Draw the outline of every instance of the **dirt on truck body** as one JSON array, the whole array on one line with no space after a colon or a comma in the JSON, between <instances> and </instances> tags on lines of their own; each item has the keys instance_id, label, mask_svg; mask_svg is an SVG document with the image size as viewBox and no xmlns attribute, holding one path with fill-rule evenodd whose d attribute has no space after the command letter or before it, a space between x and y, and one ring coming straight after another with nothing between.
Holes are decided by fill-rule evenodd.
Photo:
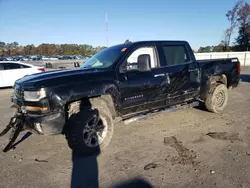
<instances>
[{"instance_id":1,"label":"dirt on truck body","mask_svg":"<svg viewBox=\"0 0 250 188\"><path fill-rule=\"evenodd\" d=\"M78 153L94 153L107 146L111 140L114 130L114 124L118 121L128 122L142 118L148 114L163 110L173 110L190 106L195 106L203 102L207 110L216 113L221 113L227 104L228 96L228 89L234 88L238 85L240 76L240 64L237 58L232 58L204 61L197 61L189 44L184 41L141 41L139 42L130 42L106 48L89 59L77 69L47 72L26 76L16 81L12 101L15 105L17 112L0 136L12 129L10 142L3 151L9 150L20 132L28 129L43 135L64 134L71 149Z\"/></svg>"}]
</instances>

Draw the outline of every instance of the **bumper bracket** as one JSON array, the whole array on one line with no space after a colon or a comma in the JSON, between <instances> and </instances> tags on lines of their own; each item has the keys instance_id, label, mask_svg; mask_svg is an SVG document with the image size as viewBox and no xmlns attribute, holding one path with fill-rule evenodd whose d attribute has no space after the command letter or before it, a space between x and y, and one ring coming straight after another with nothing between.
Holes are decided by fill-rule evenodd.
<instances>
[{"instance_id":1,"label":"bumper bracket","mask_svg":"<svg viewBox=\"0 0 250 188\"><path fill-rule=\"evenodd\" d=\"M11 130L11 132L8 144L7 144L3 150L3 152L6 152L13 148L13 145L16 140L18 137L21 131L25 130L27 126L24 120L23 115L22 113L17 113L17 114L13 116L10 120L9 124L6 127L0 134L0 136L4 136L5 134Z\"/></svg>"}]
</instances>

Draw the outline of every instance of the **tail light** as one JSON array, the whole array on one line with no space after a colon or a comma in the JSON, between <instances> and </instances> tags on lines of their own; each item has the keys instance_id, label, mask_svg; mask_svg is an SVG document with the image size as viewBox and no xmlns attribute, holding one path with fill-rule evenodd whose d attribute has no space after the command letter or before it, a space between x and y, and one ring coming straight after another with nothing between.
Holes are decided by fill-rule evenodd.
<instances>
[{"instance_id":1,"label":"tail light","mask_svg":"<svg viewBox=\"0 0 250 188\"><path fill-rule=\"evenodd\" d=\"M45 68L38 68L39 71L44 72L45 72Z\"/></svg>"},{"instance_id":2,"label":"tail light","mask_svg":"<svg viewBox=\"0 0 250 188\"><path fill-rule=\"evenodd\" d=\"M237 65L238 65L238 72L237 72L239 76L241 71L241 66L239 61Z\"/></svg>"}]
</instances>

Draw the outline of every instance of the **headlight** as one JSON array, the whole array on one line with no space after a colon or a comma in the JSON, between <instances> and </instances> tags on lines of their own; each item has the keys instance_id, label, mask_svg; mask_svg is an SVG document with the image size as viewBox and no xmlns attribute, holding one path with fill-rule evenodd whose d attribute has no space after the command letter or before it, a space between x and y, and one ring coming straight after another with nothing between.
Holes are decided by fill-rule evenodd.
<instances>
[{"instance_id":1,"label":"headlight","mask_svg":"<svg viewBox=\"0 0 250 188\"><path fill-rule=\"evenodd\" d=\"M24 91L24 99L27 101L39 101L41 99L46 97L46 93L45 89L42 88L41 90L37 91Z\"/></svg>"}]
</instances>

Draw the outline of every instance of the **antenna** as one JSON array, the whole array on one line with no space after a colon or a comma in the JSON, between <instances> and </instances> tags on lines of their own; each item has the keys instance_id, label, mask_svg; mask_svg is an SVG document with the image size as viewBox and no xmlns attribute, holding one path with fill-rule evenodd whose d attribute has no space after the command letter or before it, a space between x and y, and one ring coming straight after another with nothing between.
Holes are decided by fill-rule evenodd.
<instances>
[{"instance_id":1,"label":"antenna","mask_svg":"<svg viewBox=\"0 0 250 188\"><path fill-rule=\"evenodd\" d=\"M106 44L108 48L108 14L106 10L106 40L107 44Z\"/></svg>"}]
</instances>

